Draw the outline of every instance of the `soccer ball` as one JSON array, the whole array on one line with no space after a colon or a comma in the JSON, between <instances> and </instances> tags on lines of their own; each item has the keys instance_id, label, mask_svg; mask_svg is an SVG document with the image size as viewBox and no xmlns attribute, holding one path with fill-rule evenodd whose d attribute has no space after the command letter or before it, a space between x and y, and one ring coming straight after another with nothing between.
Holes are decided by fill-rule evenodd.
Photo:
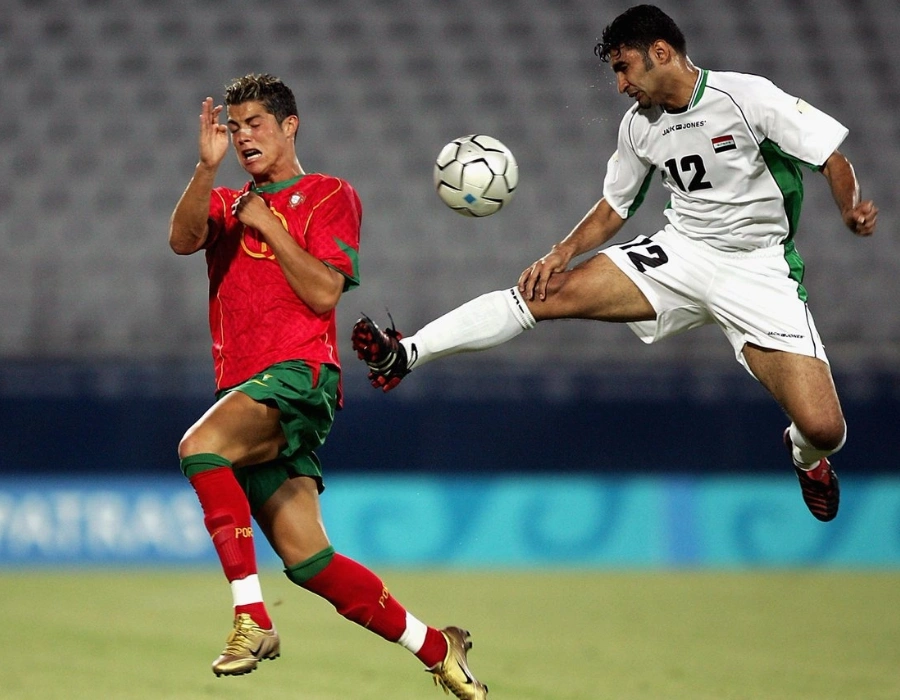
<instances>
[{"instance_id":1,"label":"soccer ball","mask_svg":"<svg viewBox=\"0 0 900 700\"><path fill-rule=\"evenodd\" d=\"M511 200L518 183L518 167L512 152L501 142L491 136L476 134L454 139L442 149L436 160L434 168L434 185L441 200L450 208L463 215L475 217L484 217L495 213Z\"/></svg>"}]
</instances>

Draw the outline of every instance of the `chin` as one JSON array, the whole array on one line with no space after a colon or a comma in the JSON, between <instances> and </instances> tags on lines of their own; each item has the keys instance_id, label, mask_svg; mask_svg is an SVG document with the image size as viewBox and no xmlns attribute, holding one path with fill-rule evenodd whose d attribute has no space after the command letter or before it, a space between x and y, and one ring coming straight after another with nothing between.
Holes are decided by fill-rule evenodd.
<instances>
[{"instance_id":1,"label":"chin","mask_svg":"<svg viewBox=\"0 0 900 700\"><path fill-rule=\"evenodd\" d=\"M264 165L258 162L252 162L243 164L243 169L249 174L255 177L260 177L266 173L267 169Z\"/></svg>"}]
</instances>

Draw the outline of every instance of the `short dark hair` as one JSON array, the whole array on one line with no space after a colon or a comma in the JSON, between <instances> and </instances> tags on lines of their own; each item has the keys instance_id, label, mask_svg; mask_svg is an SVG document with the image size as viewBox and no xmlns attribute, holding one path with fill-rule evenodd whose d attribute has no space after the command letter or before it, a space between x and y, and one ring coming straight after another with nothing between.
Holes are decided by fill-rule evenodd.
<instances>
[{"instance_id":1,"label":"short dark hair","mask_svg":"<svg viewBox=\"0 0 900 700\"><path fill-rule=\"evenodd\" d=\"M269 74L250 74L235 79L225 89L225 102L227 106L236 105L251 101L257 101L263 104L266 110L274 116L279 124L287 117L292 115L299 116L293 92L285 85L281 79Z\"/></svg>"},{"instance_id":2,"label":"short dark hair","mask_svg":"<svg viewBox=\"0 0 900 700\"><path fill-rule=\"evenodd\" d=\"M665 41L681 54L686 56L686 41L683 33L671 18L656 6L650 5L639 5L630 8L618 16L603 30L601 42L595 46L594 52L604 62L609 62L611 52L624 47L641 50L646 54L653 43L658 40Z\"/></svg>"}]
</instances>

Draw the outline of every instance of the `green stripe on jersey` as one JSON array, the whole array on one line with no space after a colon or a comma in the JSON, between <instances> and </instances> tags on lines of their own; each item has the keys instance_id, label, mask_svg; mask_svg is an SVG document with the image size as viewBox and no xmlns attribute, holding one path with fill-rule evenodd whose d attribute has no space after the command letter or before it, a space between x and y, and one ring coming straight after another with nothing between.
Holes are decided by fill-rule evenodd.
<instances>
[{"instance_id":1,"label":"green stripe on jersey","mask_svg":"<svg viewBox=\"0 0 900 700\"><path fill-rule=\"evenodd\" d=\"M652 177L656 170L656 166L651 166L651 167L644 179L637 194L628 210L628 218L635 214L641 205L646 197L648 191L652 181Z\"/></svg>"},{"instance_id":2,"label":"green stripe on jersey","mask_svg":"<svg viewBox=\"0 0 900 700\"><path fill-rule=\"evenodd\" d=\"M818 169L816 166L788 155L775 143L767 139L760 144L761 153L767 166L783 196L785 213L788 220L789 234L784 245L784 256L790 270L790 277L798 283L798 297L806 303L808 294L802 283L805 270L805 264L795 247L794 238L797 233L804 192L802 179L803 175L801 166L814 170Z\"/></svg>"},{"instance_id":3,"label":"green stripe on jersey","mask_svg":"<svg viewBox=\"0 0 900 700\"><path fill-rule=\"evenodd\" d=\"M688 109L692 108L699 102L703 95L707 83L709 71L705 69L701 69L700 74L694 89L694 92L688 106Z\"/></svg>"},{"instance_id":4,"label":"green stripe on jersey","mask_svg":"<svg viewBox=\"0 0 900 700\"><path fill-rule=\"evenodd\" d=\"M798 298L805 303L808 299L808 294L802 282L805 270L805 264L800 255L796 249L793 241L787 241L784 246L784 257L790 269L789 277L798 283Z\"/></svg>"},{"instance_id":5,"label":"green stripe on jersey","mask_svg":"<svg viewBox=\"0 0 900 700\"><path fill-rule=\"evenodd\" d=\"M788 220L789 228L788 240L793 240L797 231L804 192L803 187L801 165L812 169L816 167L786 154L778 145L766 138L760 145L761 153L768 169L772 175L783 196L785 212Z\"/></svg>"}]
</instances>

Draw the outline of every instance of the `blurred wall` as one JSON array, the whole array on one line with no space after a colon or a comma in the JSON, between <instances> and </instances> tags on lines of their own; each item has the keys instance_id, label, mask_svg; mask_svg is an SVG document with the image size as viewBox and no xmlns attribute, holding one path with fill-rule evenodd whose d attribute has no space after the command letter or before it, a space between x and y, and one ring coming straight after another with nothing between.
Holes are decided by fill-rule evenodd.
<instances>
[{"instance_id":1,"label":"blurred wall","mask_svg":"<svg viewBox=\"0 0 900 700\"><path fill-rule=\"evenodd\" d=\"M472 441L427 414L489 427L500 419L508 435L534 436L534 425L556 425L554 451L572 441L571 426L600 433L599 446L577 436L573 462L621 441L623 460L634 440L675 444L683 462L719 465L755 449L754 440L777 446L781 417L735 361L720 333L707 328L647 349L625 327L577 322L550 323L497 350L431 365L406 381L395 399L373 393L349 347L349 328L360 311L385 321L389 310L402 330L411 330L482 291L511 286L521 270L567 232L600 195L603 173L627 99L616 94L612 72L591 53L603 27L629 4L590 0L411 0L195 1L3 0L0 4L0 63L3 73L0 142L5 152L4 196L0 197L0 401L5 423L0 464L5 469L74 465L128 461L128 468L151 468L172 458L178 437L211 399L203 256L178 258L166 247L167 218L194 168L198 105L208 93L219 98L228 79L247 72L273 72L294 87L301 113L300 158L306 169L344 176L358 188L364 205L361 288L345 297L340 314L349 408L336 427L340 464L357 459L360 434L384 443L405 440L414 454L428 454L438 429L491 463L526 468L538 452L533 444L494 460L498 432ZM842 150L854 161L865 192L880 205L880 232L873 240L857 240L843 228L822 177L810 173L798 247L807 262L811 304L841 384L852 428L865 432L899 402L900 318L898 311L900 240L894 235L900 139L896 108L900 102L900 4L894 0L761 0L689 0L659 3L684 27L693 61L702 67L760 73L843 121L852 131ZM521 185L511 206L490 219L471 221L446 210L431 190L431 163L446 140L475 131L495 135L513 149L520 165ZM656 231L664 204L659 187L627 229L633 234ZM245 176L229 159L218 181L239 187ZM697 416L682 427L672 416Z\"/></svg>"}]
</instances>

